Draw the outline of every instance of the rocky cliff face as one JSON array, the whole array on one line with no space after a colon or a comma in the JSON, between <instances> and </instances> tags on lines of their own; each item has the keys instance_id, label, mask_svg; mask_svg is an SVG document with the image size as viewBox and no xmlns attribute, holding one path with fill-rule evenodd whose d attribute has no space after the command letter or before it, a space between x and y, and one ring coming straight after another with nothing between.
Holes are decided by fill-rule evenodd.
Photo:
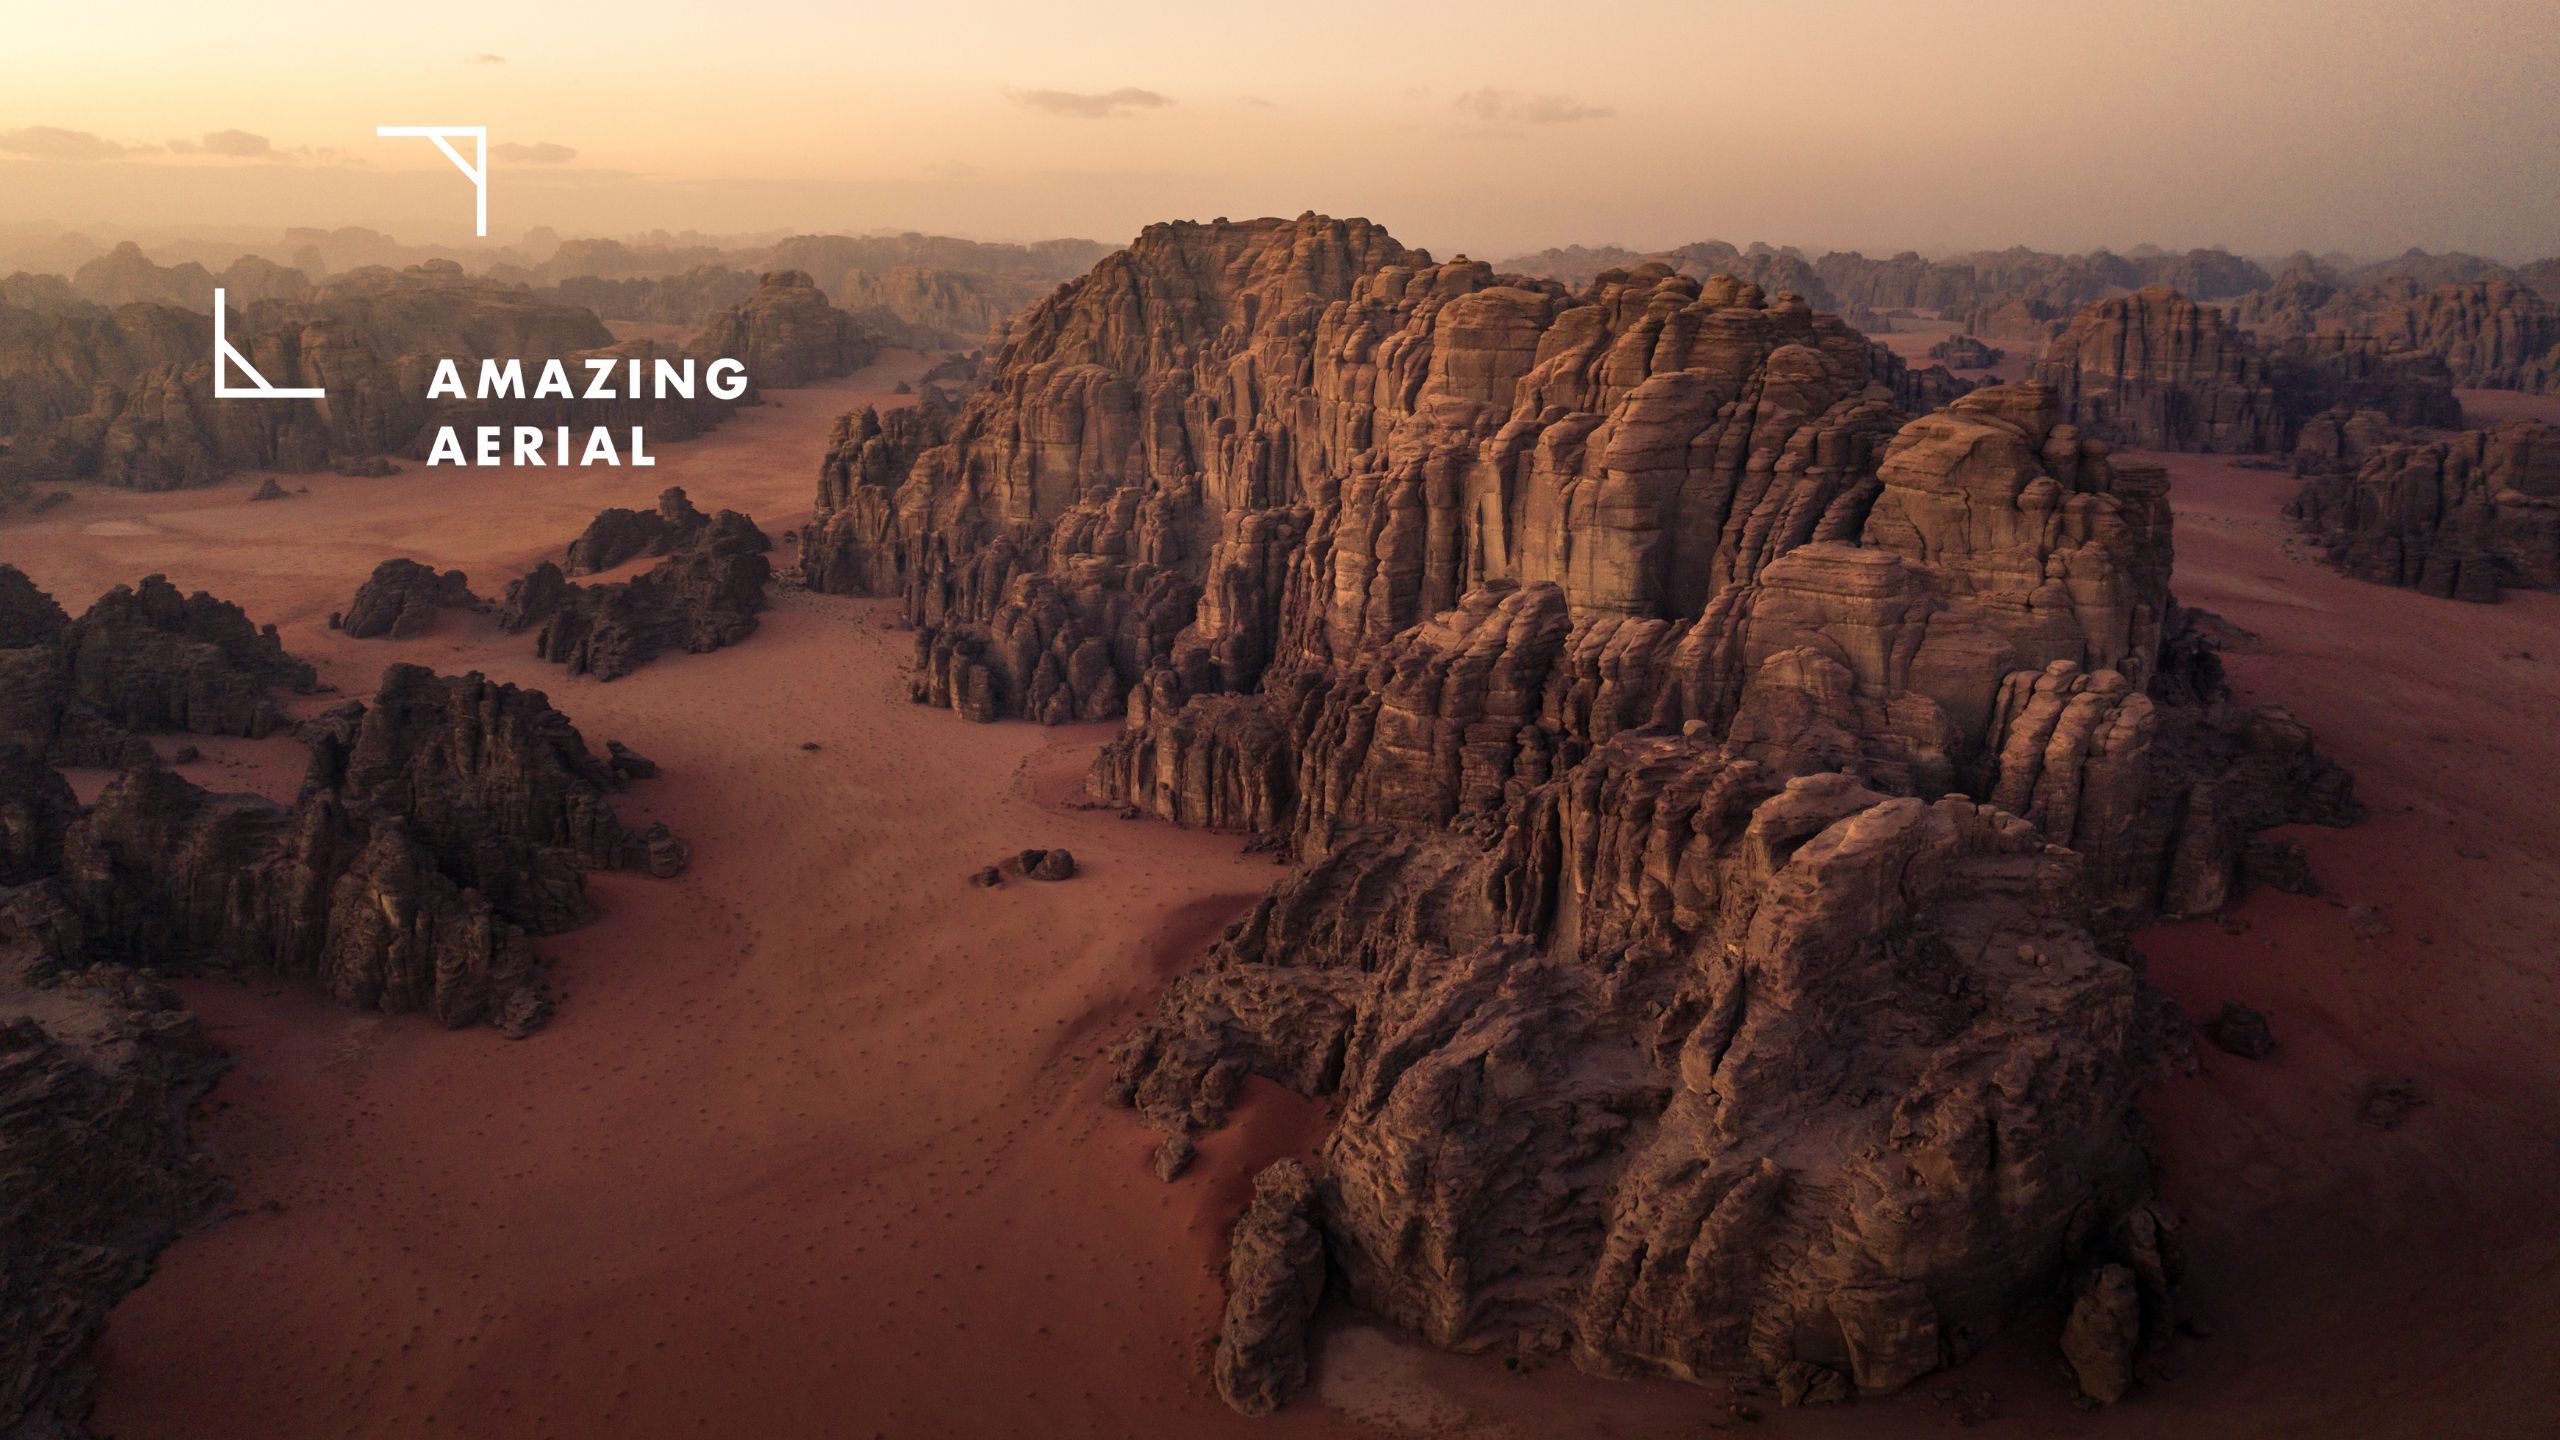
<instances>
[{"instance_id":1,"label":"rocky cliff face","mask_svg":"<svg viewBox=\"0 0 2560 1440\"><path fill-rule=\"evenodd\" d=\"M160 575L108 592L77 620L65 620L59 607L13 567L0 566L0 740L62 765L117 765L137 754L136 732L165 731L258 738L282 727L286 719L271 694L277 689L306 692L315 684L312 670L285 653L273 627L256 627L239 608L201 592L183 595Z\"/></svg>"},{"instance_id":2,"label":"rocky cliff face","mask_svg":"<svg viewBox=\"0 0 2560 1440\"><path fill-rule=\"evenodd\" d=\"M2325 548L2331 563L2356 578L2413 588L2435 596L2482 602L2497 601L2502 587L2560 588L2560 429L2533 421L2518 421L2445 439L2383 446L2353 467L2311 477L2286 512Z\"/></svg>"},{"instance_id":3,"label":"rocky cliff face","mask_svg":"<svg viewBox=\"0 0 2560 1440\"><path fill-rule=\"evenodd\" d=\"M617 679L671 649L703 654L751 636L767 603L771 541L746 515L726 510L705 517L679 488L669 488L655 513L616 508L602 512L570 547L568 569L547 561L510 586L497 619L509 633L536 630L538 656L603 680ZM568 575L594 573L650 554L666 557L658 566L625 582L585 585L570 582Z\"/></svg>"},{"instance_id":4,"label":"rocky cliff face","mask_svg":"<svg viewBox=\"0 0 2560 1440\"><path fill-rule=\"evenodd\" d=\"M713 317L691 346L692 353L706 362L723 357L739 360L759 387L788 388L857 370L876 357L877 340L845 312L831 304L805 271L786 270L764 273L753 296Z\"/></svg>"},{"instance_id":5,"label":"rocky cliff face","mask_svg":"<svg viewBox=\"0 0 2560 1440\"><path fill-rule=\"evenodd\" d=\"M681 439L716 424L732 407L697 389L697 399L593 401L529 395L543 360L597 358L656 360L662 352L647 342L617 343L593 314L463 275L452 262L432 262L402 271L364 269L333 279L306 299L247 302L233 295L229 338L264 379L279 387L323 387L329 399L225 406L214 402L210 316L155 303L55 315L0 307L0 467L29 483L85 478L148 490L200 484L245 467L315 472L363 455L425 457L437 427L489 424L649 426L654 439ZM479 360L525 361L526 399L427 399L436 364L454 359L475 395ZM579 390L588 374L572 364Z\"/></svg>"},{"instance_id":6,"label":"rocky cliff face","mask_svg":"<svg viewBox=\"0 0 2560 1440\"><path fill-rule=\"evenodd\" d=\"M2120 941L2131 917L2211 911L2238 885L2249 832L2283 820L2351 818L2352 795L2288 716L2230 702L2197 618L2173 602L2165 476L2084 435L2045 386L1994 387L1912 420L1906 376L1838 322L1733 280L1605 270L1580 294L1405 250L1365 221L1160 226L1017 323L987 382L939 436L849 416L829 457L804 555L813 588L903 595L919 627L918 698L976 717L1127 718L1090 776L1096 797L1185 823L1250 830L1301 864L1121 1048L1115 1094L1166 1130L1165 1174L1252 1074L1336 1103L1311 1189L1324 1266L1353 1301L1450 1346L1567 1353L1585 1367L1887 1391L1968 1354L2023 1309L2115 1267L2148 1297L2126 1346L2162 1337L2168 1277L2132 1100L2157 1046L2157 1009ZM1298 1202L1283 1186L1239 1231L1219 1383L1241 1409L1267 1408L1293 1384Z\"/></svg>"},{"instance_id":7,"label":"rocky cliff face","mask_svg":"<svg viewBox=\"0 0 2560 1440\"><path fill-rule=\"evenodd\" d=\"M2037 379L2055 388L2067 417L2101 438L2150 448L2238 453L2288 452L2304 420L2332 409L2375 410L2404 425L2451 425L2460 419L2443 358L2366 335L2318 334L2264 346L2213 307L2200 305L2169 289L2156 287L2090 305L2048 342L2034 370Z\"/></svg>"}]
</instances>

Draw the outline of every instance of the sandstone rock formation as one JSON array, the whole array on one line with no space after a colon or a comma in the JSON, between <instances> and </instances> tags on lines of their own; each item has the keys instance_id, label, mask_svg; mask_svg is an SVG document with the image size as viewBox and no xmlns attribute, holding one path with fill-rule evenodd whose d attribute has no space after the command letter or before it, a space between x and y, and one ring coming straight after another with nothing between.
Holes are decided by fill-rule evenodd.
<instances>
[{"instance_id":1,"label":"sandstone rock formation","mask_svg":"<svg viewBox=\"0 0 2560 1440\"><path fill-rule=\"evenodd\" d=\"M2500 277L2431 287L2399 275L2349 289L2313 274L2255 297L2238 312L2241 320L2270 335L2295 337L2337 333L2371 337L2385 346L2440 355L2457 385L2545 393L2560 391L2560 305L2523 285Z\"/></svg>"},{"instance_id":2,"label":"sandstone rock formation","mask_svg":"<svg viewBox=\"0 0 2560 1440\"><path fill-rule=\"evenodd\" d=\"M153 979L113 967L83 967L59 953L61 912L36 893L0 891L0 1195L0 1433L36 1440L69 1440L84 1435L91 1382L88 1349L116 1301L144 1280L158 1251L220 1199L224 1188L207 1160L189 1141L186 1116L223 1068L223 1058L173 992ZM0 751L0 767L15 786L24 754Z\"/></svg>"},{"instance_id":3,"label":"sandstone rock formation","mask_svg":"<svg viewBox=\"0 0 2560 1440\"><path fill-rule=\"evenodd\" d=\"M585 275L564 277L550 293L561 303L590 309L603 319L666 324L700 325L722 311L749 301L759 287L757 274L725 265L702 265L671 275L616 277Z\"/></svg>"},{"instance_id":4,"label":"sandstone rock formation","mask_svg":"<svg viewBox=\"0 0 2560 1440\"><path fill-rule=\"evenodd\" d=\"M209 793L145 757L123 772L63 834L57 870L37 880L76 920L76 955L89 963L255 972L305 979L357 1008L427 1012L449 1027L491 1022L518 1034L540 1024L550 1006L528 936L558 932L587 918L583 873L594 867L681 871L686 851L660 827L637 833L618 821L608 798L624 781L537 692L395 664L371 704L349 701L302 728L314 756L299 799L289 808L256 796Z\"/></svg>"},{"instance_id":5,"label":"sandstone rock formation","mask_svg":"<svg viewBox=\"0 0 2560 1440\"><path fill-rule=\"evenodd\" d=\"M1928 353L1932 358L1940 360L1953 369L1984 369L1997 365L2004 357L2004 352L1969 334L1959 334L1931 346Z\"/></svg>"},{"instance_id":6,"label":"sandstone rock formation","mask_svg":"<svg viewBox=\"0 0 2560 1440\"><path fill-rule=\"evenodd\" d=\"M2047 344L2034 369L2035 377L2058 391L2066 416L2101 438L2148 448L2246 453L2286 453L2305 418L2338 407L2376 410L2402 425L2458 424L2459 411L2442 358L2422 351L2392 347L2373 337L2323 333L2263 347L2213 307L2200 305L2164 287L2091 304Z\"/></svg>"},{"instance_id":7,"label":"sandstone rock formation","mask_svg":"<svg viewBox=\"0 0 2560 1440\"><path fill-rule=\"evenodd\" d=\"M2496 601L2502 587L2560 588L2560 428L2533 421L2513 421L2485 431L2470 431L2447 439L2383 446L2353 469L2312 475L2285 512L2325 547L2330 562L2356 578L2413 588L2430 595L2482 602Z\"/></svg>"},{"instance_id":8,"label":"sandstone rock formation","mask_svg":"<svg viewBox=\"0 0 2560 1440\"><path fill-rule=\"evenodd\" d=\"M202 592L184 596L161 575L110 591L77 620L65 620L59 607L13 567L0 566L0 740L64 765L118 765L137 753L136 733L170 731L258 738L282 727L286 719L271 694L276 688L307 693L316 681L310 667L285 654L273 626L257 627L238 608Z\"/></svg>"},{"instance_id":9,"label":"sandstone rock formation","mask_svg":"<svg viewBox=\"0 0 2560 1440\"><path fill-rule=\"evenodd\" d=\"M639 557L663 556L694 541L709 521L692 503L681 487L670 487L661 493L655 511L638 511L614 506L600 512L578 539L571 542L563 569L568 576L584 576L610 570Z\"/></svg>"},{"instance_id":10,"label":"sandstone rock formation","mask_svg":"<svg viewBox=\"0 0 2560 1440\"><path fill-rule=\"evenodd\" d=\"M1222 1398L1234 1409L1249 1416L1268 1414L1285 1404L1303 1384L1307 1373L1308 1330L1325 1287L1324 1239L1317 1226L1315 1187L1304 1166L1294 1160L1281 1160L1256 1176L1253 1200L1231 1229L1226 1276L1228 1298L1212 1364L1212 1376Z\"/></svg>"},{"instance_id":11,"label":"sandstone rock formation","mask_svg":"<svg viewBox=\"0 0 2560 1440\"><path fill-rule=\"evenodd\" d=\"M713 317L690 347L693 354L706 362L725 357L743 362L751 380L759 387L790 388L818 379L847 374L872 362L878 342L850 316L830 303L805 271L781 270L764 273L753 296Z\"/></svg>"},{"instance_id":12,"label":"sandstone rock formation","mask_svg":"<svg viewBox=\"0 0 2560 1440\"><path fill-rule=\"evenodd\" d=\"M582 586L569 580L561 566L547 561L510 586L497 619L510 634L537 629L537 654L580 674L615 680L671 649L700 654L742 641L756 630L772 572L769 539L747 516L727 509L705 518L678 488L665 491L655 515L615 508L601 513L570 550L571 565L601 569L641 554L664 554L662 563L627 581Z\"/></svg>"},{"instance_id":13,"label":"sandstone rock formation","mask_svg":"<svg viewBox=\"0 0 2560 1440\"><path fill-rule=\"evenodd\" d=\"M222 1193L209 1162L188 1145L186 1117L223 1062L158 973L239 970L308 980L350 1006L429 1013L448 1026L490 1023L519 1035L542 1023L550 1004L529 938L585 919L584 871L596 866L680 872L687 852L662 826L634 832L615 817L609 795L652 766L618 747L601 761L539 693L393 665L371 705L351 701L304 727L314 755L300 798L289 808L256 796L209 794L142 754L84 813L63 777L30 751L0 742L0 1252L0 1431L51 1440L86 1434L87 1348L116 1299L142 1281L155 1254Z\"/></svg>"},{"instance_id":14,"label":"sandstone rock formation","mask_svg":"<svg viewBox=\"0 0 2560 1440\"><path fill-rule=\"evenodd\" d=\"M441 573L408 558L395 558L382 562L356 593L346 610L333 618L333 624L352 638L413 638L430 632L441 610L478 608L485 603L468 589L468 577L459 569Z\"/></svg>"},{"instance_id":15,"label":"sandstone rock formation","mask_svg":"<svg viewBox=\"0 0 2560 1440\"><path fill-rule=\"evenodd\" d=\"M813 589L902 595L918 628L918 698L975 717L1127 718L1089 777L1095 798L1190 824L1239 829L1302 863L1120 1047L1113 1092L1166 1132L1157 1170L1172 1175L1252 1074L1334 1103L1311 1192L1328 1268L1348 1300L1443 1345L1567 1354L1586 1368L1887 1391L1965 1355L2099 1266L2163 1275L2135 1101L2165 1023L2121 937L2134 918L2211 912L2238 886L2251 831L2354 816L2351 789L2290 716L2230 700L2204 619L2172 600L2166 475L2113 457L2041 386L1990 387L1911 419L1909 374L1838 322L1734 280L1603 269L1581 293L1407 250L1364 221L1162 225L1024 318L945 434L901 447L877 417L841 424L803 552ZM1255 1266L1230 1299L1238 1335L1266 1336L1276 1286ZM1256 1406L1283 1394L1240 1358L1229 1395ZM2166 1302L2142 1310L2140 1344L2166 1333Z\"/></svg>"}]
</instances>

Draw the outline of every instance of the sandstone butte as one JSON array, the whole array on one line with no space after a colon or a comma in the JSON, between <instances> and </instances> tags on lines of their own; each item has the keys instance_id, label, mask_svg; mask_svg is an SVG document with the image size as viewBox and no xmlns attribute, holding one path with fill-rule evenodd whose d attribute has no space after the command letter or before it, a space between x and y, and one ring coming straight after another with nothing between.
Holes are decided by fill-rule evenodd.
<instances>
[{"instance_id":1,"label":"sandstone butte","mask_svg":"<svg viewBox=\"0 0 2560 1440\"><path fill-rule=\"evenodd\" d=\"M2123 940L2135 920L2206 913L2300 857L2258 829L2355 818L2350 783L2287 714L2228 696L2203 617L2174 601L2166 481L2072 423L2088 384L1984 388L1927 415L1901 361L1793 295L1653 264L1601 271L1580 291L1406 248L1366 220L1161 224L1022 317L965 404L840 422L801 549L812 589L902 597L917 634L916 699L975 718L1126 719L1088 780L1097 800L1187 824L1245 831L1300 863L1119 1046L1114 1095L1162 1128L1169 1176L1254 1075L1333 1104L1312 1169L1266 1175L1236 1233L1214 1378L1239 1410L1283 1405L1300 1377L1310 1293L1327 1290L1444 1346L1566 1356L1590 1371L1767 1381L1796 1396L1889 1392L1970 1354L2038 1306L2067 1313L2063 1351L2086 1394L2112 1400L2174 1321L2175 1229L2153 1203L2136 1091L2179 1030ZM2126 323L2173 317L2173 374L2256 375L2205 319L2144 294ZM2214 424L2256 442L2267 427L2244 394Z\"/></svg>"}]
</instances>

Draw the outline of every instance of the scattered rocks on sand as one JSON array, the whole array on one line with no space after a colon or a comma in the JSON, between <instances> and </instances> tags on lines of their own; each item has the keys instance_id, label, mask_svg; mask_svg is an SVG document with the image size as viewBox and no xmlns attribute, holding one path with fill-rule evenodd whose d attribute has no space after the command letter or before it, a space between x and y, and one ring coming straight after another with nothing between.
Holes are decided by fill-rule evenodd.
<instances>
[{"instance_id":1,"label":"scattered rocks on sand","mask_svg":"<svg viewBox=\"0 0 2560 1440\"><path fill-rule=\"evenodd\" d=\"M2225 1003L2219 1012L2200 1027L2208 1040L2224 1052L2249 1059L2265 1059L2274 1052L2275 1042L2269 1021L2263 1013L2234 1001Z\"/></svg>"},{"instance_id":2,"label":"scattered rocks on sand","mask_svg":"<svg viewBox=\"0 0 2560 1440\"><path fill-rule=\"evenodd\" d=\"M2428 1103L2428 1098L2414 1080L2399 1077L2378 1079L2368 1084L2362 1098L2359 1115L2361 1122L2370 1128L2387 1131L2399 1128L2412 1110Z\"/></svg>"},{"instance_id":3,"label":"scattered rocks on sand","mask_svg":"<svg viewBox=\"0 0 2560 1440\"><path fill-rule=\"evenodd\" d=\"M352 638L410 639L429 633L443 609L484 609L485 603L469 589L467 576L461 570L436 571L411 559L397 558L382 561L356 593L346 610L332 617L334 625Z\"/></svg>"},{"instance_id":4,"label":"scattered rocks on sand","mask_svg":"<svg viewBox=\"0 0 2560 1440\"><path fill-rule=\"evenodd\" d=\"M1044 881L1059 881L1071 878L1078 872L1072 852L1062 848L1043 849L1027 849L974 873L971 882L989 888L1001 885L1009 876Z\"/></svg>"},{"instance_id":5,"label":"scattered rocks on sand","mask_svg":"<svg viewBox=\"0 0 2560 1440\"><path fill-rule=\"evenodd\" d=\"M752 636L768 603L771 540L747 516L727 509L703 519L679 489L670 489L654 517L627 510L604 512L572 548L583 562L601 570L638 554L665 554L659 565L627 581L581 585L571 581L560 565L547 561L510 586L497 616L501 628L511 633L535 629L538 656L607 682L623 677L669 649L704 654Z\"/></svg>"}]
</instances>

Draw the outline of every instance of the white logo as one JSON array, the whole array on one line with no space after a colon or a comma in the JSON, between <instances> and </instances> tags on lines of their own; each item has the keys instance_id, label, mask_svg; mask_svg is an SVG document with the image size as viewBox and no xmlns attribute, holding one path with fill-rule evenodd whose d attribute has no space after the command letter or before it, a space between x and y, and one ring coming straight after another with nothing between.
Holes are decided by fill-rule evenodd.
<instances>
[{"instance_id":1,"label":"white logo","mask_svg":"<svg viewBox=\"0 0 2560 1440\"><path fill-rule=\"evenodd\" d=\"M220 398L299 399L324 399L327 393L321 387L281 388L273 386L227 341L225 289L217 287L214 294L215 395ZM246 387L234 387L227 378L233 365L250 381Z\"/></svg>"},{"instance_id":2,"label":"white logo","mask_svg":"<svg viewBox=\"0 0 2560 1440\"><path fill-rule=\"evenodd\" d=\"M377 126L377 137L428 137L475 187L476 197L475 235L485 238L487 234L487 142L485 126ZM475 143L474 159L466 162L450 141L469 136Z\"/></svg>"}]
</instances>

